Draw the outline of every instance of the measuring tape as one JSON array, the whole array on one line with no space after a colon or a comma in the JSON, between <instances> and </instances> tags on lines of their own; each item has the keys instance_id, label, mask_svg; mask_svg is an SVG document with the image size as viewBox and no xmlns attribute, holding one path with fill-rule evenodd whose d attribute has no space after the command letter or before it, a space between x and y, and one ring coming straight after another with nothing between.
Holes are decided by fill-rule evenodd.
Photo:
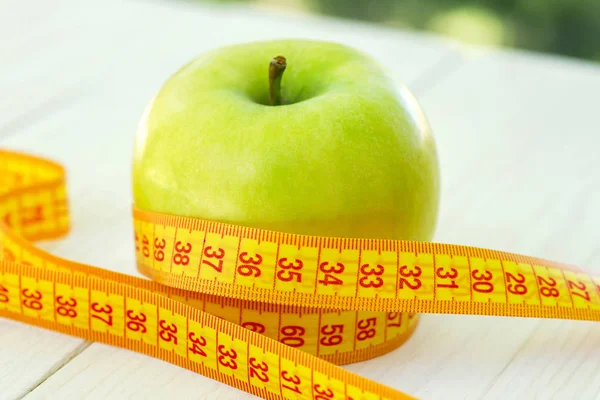
<instances>
[{"instance_id":1,"label":"measuring tape","mask_svg":"<svg viewBox=\"0 0 600 400\"><path fill-rule=\"evenodd\" d=\"M24 154L0 150L0 316L86 339L105 343L157 357L266 399L356 400L413 399L408 395L354 374L334 365L362 361L390 351L408 339L415 329L420 312L554 318L600 321L600 279L576 268L541 259L471 247L407 241L314 237L275 232L133 209L137 267L154 281L141 279L61 259L34 246L30 241L57 237L69 232L69 222L64 169L55 163Z\"/></svg>"}]
</instances>

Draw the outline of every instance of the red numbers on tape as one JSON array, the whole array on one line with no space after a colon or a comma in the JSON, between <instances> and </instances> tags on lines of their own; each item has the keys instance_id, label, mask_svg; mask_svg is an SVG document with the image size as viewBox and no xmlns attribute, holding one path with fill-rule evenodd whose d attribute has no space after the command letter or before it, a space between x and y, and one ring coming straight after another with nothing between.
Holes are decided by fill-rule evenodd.
<instances>
[{"instance_id":1,"label":"red numbers on tape","mask_svg":"<svg viewBox=\"0 0 600 400\"><path fill-rule=\"evenodd\" d=\"M567 280L567 283L572 295L575 296L582 298L587 301L589 302L591 300L590 295L585 284L583 282L579 281L574 282L570 280Z\"/></svg>"},{"instance_id":2,"label":"red numbers on tape","mask_svg":"<svg viewBox=\"0 0 600 400\"><path fill-rule=\"evenodd\" d=\"M297 259L291 263L287 258L282 258L278 261L278 265L279 269L276 274L278 279L284 282L296 281L297 282L302 282L302 275L300 271L302 270L304 264L301 260Z\"/></svg>"},{"instance_id":3,"label":"red numbers on tape","mask_svg":"<svg viewBox=\"0 0 600 400\"><path fill-rule=\"evenodd\" d=\"M0 303L8 303L9 301L9 297L8 293L9 293L8 289L1 285L0 286Z\"/></svg>"},{"instance_id":4,"label":"red numbers on tape","mask_svg":"<svg viewBox=\"0 0 600 400\"><path fill-rule=\"evenodd\" d=\"M267 373L269 370L268 365L264 362L257 363L256 358L249 358L249 377L255 377L261 381L265 383L269 382L269 378Z\"/></svg>"},{"instance_id":5,"label":"red numbers on tape","mask_svg":"<svg viewBox=\"0 0 600 400\"><path fill-rule=\"evenodd\" d=\"M264 333L266 329L264 325L260 323L256 322L245 322L241 324L241 326L252 331L262 334Z\"/></svg>"},{"instance_id":6,"label":"red numbers on tape","mask_svg":"<svg viewBox=\"0 0 600 400\"><path fill-rule=\"evenodd\" d=\"M113 309L109 304L102 306L98 302L91 303L91 311L92 309L91 317L97 319L110 326L114 325L113 324Z\"/></svg>"},{"instance_id":7,"label":"red numbers on tape","mask_svg":"<svg viewBox=\"0 0 600 400\"><path fill-rule=\"evenodd\" d=\"M252 257L246 252L242 252L239 256L239 260L242 264L237 267L237 273L243 276L247 276L259 277L261 274L260 266L263 261L262 255L256 254Z\"/></svg>"},{"instance_id":8,"label":"red numbers on tape","mask_svg":"<svg viewBox=\"0 0 600 400\"><path fill-rule=\"evenodd\" d=\"M322 388L320 384L315 384L313 387L314 394L313 395L314 400L329 400L333 398L334 394L332 390L328 388Z\"/></svg>"},{"instance_id":9,"label":"red numbers on tape","mask_svg":"<svg viewBox=\"0 0 600 400\"><path fill-rule=\"evenodd\" d=\"M21 292L22 297L25 297L22 301L23 306L33 310L41 310L43 307L41 301L43 297L41 292L37 291L31 291L25 287Z\"/></svg>"},{"instance_id":10,"label":"red numbers on tape","mask_svg":"<svg viewBox=\"0 0 600 400\"><path fill-rule=\"evenodd\" d=\"M360 320L357 325L358 330L357 337L356 335L357 340L363 341L372 338L376 335L376 327L377 319L374 317L366 319Z\"/></svg>"},{"instance_id":11,"label":"red numbers on tape","mask_svg":"<svg viewBox=\"0 0 600 400\"><path fill-rule=\"evenodd\" d=\"M128 320L126 324L127 329L132 330L130 331L137 332L146 333L148 328L144 325L147 320L145 313L140 313L136 314L133 310L127 310L126 315Z\"/></svg>"},{"instance_id":12,"label":"red numbers on tape","mask_svg":"<svg viewBox=\"0 0 600 400\"><path fill-rule=\"evenodd\" d=\"M212 250L214 249L210 246L205 247L203 252L204 258L201 263L209 266L218 272L222 272L223 266L223 259L225 256L225 252L221 247L216 250ZM208 260L215 260L216 264Z\"/></svg>"},{"instance_id":13,"label":"red numbers on tape","mask_svg":"<svg viewBox=\"0 0 600 400\"><path fill-rule=\"evenodd\" d=\"M175 243L175 253L173 256L173 263L177 265L181 265L186 266L189 264L190 260L189 255L192 250L192 244L186 242L184 246L180 240Z\"/></svg>"},{"instance_id":14,"label":"red numbers on tape","mask_svg":"<svg viewBox=\"0 0 600 400\"><path fill-rule=\"evenodd\" d=\"M445 267L437 267L436 270L436 286L440 288L446 288L455 289L459 287L454 279L458 278L458 273L457 269L453 268L446 269Z\"/></svg>"},{"instance_id":15,"label":"red numbers on tape","mask_svg":"<svg viewBox=\"0 0 600 400\"><path fill-rule=\"evenodd\" d=\"M387 326L390 327L400 327L401 325L401 321L402 313L390 312L387 315L387 319L388 321Z\"/></svg>"},{"instance_id":16,"label":"red numbers on tape","mask_svg":"<svg viewBox=\"0 0 600 400\"><path fill-rule=\"evenodd\" d=\"M525 283L525 275L521 274L514 275L508 272L504 275L506 275L507 290L511 293L517 295L525 295L528 291L527 286L523 283Z\"/></svg>"},{"instance_id":17,"label":"red numbers on tape","mask_svg":"<svg viewBox=\"0 0 600 400\"><path fill-rule=\"evenodd\" d=\"M380 288L383 284L383 280L381 276L384 272L384 267L381 265L377 265L373 267L368 264L365 264L360 267L360 273L362 276L359 280L359 285L364 288Z\"/></svg>"},{"instance_id":18,"label":"red numbers on tape","mask_svg":"<svg viewBox=\"0 0 600 400\"><path fill-rule=\"evenodd\" d=\"M301 385L301 380L297 375L293 375L291 374L287 371L282 371L281 374L281 379L287 383L285 384L284 385L282 381L281 387L282 389L286 389L299 394L302 394L301 389L300 391L299 385Z\"/></svg>"},{"instance_id":19,"label":"red numbers on tape","mask_svg":"<svg viewBox=\"0 0 600 400\"><path fill-rule=\"evenodd\" d=\"M75 308L77 305L76 299L69 297L67 300L64 296L59 296L55 299L58 306L56 309L57 314L65 317L76 318L77 316L77 312Z\"/></svg>"},{"instance_id":20,"label":"red numbers on tape","mask_svg":"<svg viewBox=\"0 0 600 400\"><path fill-rule=\"evenodd\" d=\"M559 297L560 293L556 287L557 283L555 279L551 277L546 278L538 276L539 291L542 296L549 297Z\"/></svg>"},{"instance_id":21,"label":"red numbers on tape","mask_svg":"<svg viewBox=\"0 0 600 400\"><path fill-rule=\"evenodd\" d=\"M306 332L304 327L299 326L283 326L280 331L282 337L279 338L280 342L287 345L291 347L299 347L303 346L305 342L302 336L304 336Z\"/></svg>"},{"instance_id":22,"label":"red numbers on tape","mask_svg":"<svg viewBox=\"0 0 600 400\"><path fill-rule=\"evenodd\" d=\"M344 272L345 266L339 262L333 265L328 262L322 262L319 266L320 271L324 273L324 279L318 281L325 286L332 285L342 285L344 281L337 276Z\"/></svg>"},{"instance_id":23,"label":"red numbers on tape","mask_svg":"<svg viewBox=\"0 0 600 400\"><path fill-rule=\"evenodd\" d=\"M344 329L344 325L338 324L334 325L326 325L322 326L320 331L321 335L321 339L320 339L319 343L324 346L335 346L341 344L343 341L343 336L342 336Z\"/></svg>"},{"instance_id":24,"label":"red numbers on tape","mask_svg":"<svg viewBox=\"0 0 600 400\"><path fill-rule=\"evenodd\" d=\"M144 257L148 258L150 254L149 243L149 241L146 235L142 235L142 253ZM139 238L136 233L135 237L136 245L136 251L139 251L139 246L138 241L139 243Z\"/></svg>"},{"instance_id":25,"label":"red numbers on tape","mask_svg":"<svg viewBox=\"0 0 600 400\"><path fill-rule=\"evenodd\" d=\"M166 243L165 239L154 238L154 249L155 249L153 253L154 257L155 260L161 262L163 261L165 256L164 251L165 246L166 248Z\"/></svg>"},{"instance_id":26,"label":"red numbers on tape","mask_svg":"<svg viewBox=\"0 0 600 400\"><path fill-rule=\"evenodd\" d=\"M400 276L398 285L400 289L403 289L405 286L413 290L418 290L422 286L422 282L419 278L422 273L422 269L418 266L410 267L406 265L402 265L398 271Z\"/></svg>"},{"instance_id":27,"label":"red numbers on tape","mask_svg":"<svg viewBox=\"0 0 600 400\"><path fill-rule=\"evenodd\" d=\"M201 355L199 356L207 357L207 355L203 348L207 345L207 343L206 339L202 336L198 336L193 332L189 332L188 337L189 341L191 342L191 346L187 349L194 354Z\"/></svg>"},{"instance_id":28,"label":"red numbers on tape","mask_svg":"<svg viewBox=\"0 0 600 400\"><path fill-rule=\"evenodd\" d=\"M472 282L472 288L476 291L482 293L490 293L494 291L494 285L490 282L494 276L490 271L486 270L483 272L477 269L474 269L471 274L472 277L475 282Z\"/></svg>"},{"instance_id":29,"label":"red numbers on tape","mask_svg":"<svg viewBox=\"0 0 600 400\"><path fill-rule=\"evenodd\" d=\"M176 325L172 323L168 325L165 320L159 320L159 336L163 341L172 343L176 345L178 344L178 340L176 335L178 330Z\"/></svg>"},{"instance_id":30,"label":"red numbers on tape","mask_svg":"<svg viewBox=\"0 0 600 400\"><path fill-rule=\"evenodd\" d=\"M226 349L224 345L218 345L218 351L219 355L218 358L218 362L224 367L234 370L238 368L237 362L235 361L237 358L237 352L232 349L230 350Z\"/></svg>"}]
</instances>

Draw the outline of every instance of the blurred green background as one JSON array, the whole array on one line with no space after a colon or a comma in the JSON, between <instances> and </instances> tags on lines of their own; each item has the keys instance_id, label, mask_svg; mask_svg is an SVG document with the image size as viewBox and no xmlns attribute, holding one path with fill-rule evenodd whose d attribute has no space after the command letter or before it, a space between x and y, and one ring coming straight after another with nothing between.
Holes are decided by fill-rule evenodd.
<instances>
[{"instance_id":1,"label":"blurred green background","mask_svg":"<svg viewBox=\"0 0 600 400\"><path fill-rule=\"evenodd\" d=\"M431 0L188 0L186 1L222 3L252 3L262 6L288 9L371 22L408 29L429 31L461 40L468 43L510 47L569 56L600 62L600 0Z\"/></svg>"}]
</instances>

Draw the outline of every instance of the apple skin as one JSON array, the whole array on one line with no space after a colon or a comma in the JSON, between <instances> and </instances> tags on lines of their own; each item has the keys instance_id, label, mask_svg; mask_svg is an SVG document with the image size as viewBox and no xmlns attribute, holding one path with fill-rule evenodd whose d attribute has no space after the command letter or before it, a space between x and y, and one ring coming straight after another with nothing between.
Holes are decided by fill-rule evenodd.
<instances>
[{"instance_id":1,"label":"apple skin","mask_svg":"<svg viewBox=\"0 0 600 400\"><path fill-rule=\"evenodd\" d=\"M146 210L291 233L323 236L418 240L431 240L437 220L439 197L439 173L436 149L430 127L418 103L407 89L397 82L386 69L365 54L339 44L317 41L281 40L234 45L207 52L181 68L163 86L149 104L140 122L135 144L133 168L133 193L135 206ZM282 106L268 106L268 64L277 55L286 56L288 65L281 86Z\"/></svg>"}]
</instances>

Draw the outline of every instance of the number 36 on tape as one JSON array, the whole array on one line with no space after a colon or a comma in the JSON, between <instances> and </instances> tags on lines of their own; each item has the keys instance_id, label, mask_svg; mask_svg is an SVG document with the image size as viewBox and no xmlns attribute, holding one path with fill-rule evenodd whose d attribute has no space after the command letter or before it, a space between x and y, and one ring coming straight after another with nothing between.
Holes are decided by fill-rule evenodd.
<instances>
[{"instance_id":1,"label":"number 36 on tape","mask_svg":"<svg viewBox=\"0 0 600 400\"><path fill-rule=\"evenodd\" d=\"M406 394L351 373L334 365L369 359L395 349L410 337L418 321L418 313L445 313L554 318L600 321L600 279L573 267L531 257L470 247L406 241L312 237L260 230L133 209L135 248L138 269L154 280L149 281L61 259L36 247L30 241L57 237L69 231L64 169L55 163L24 154L0 150L0 316L87 339L102 342L157 357L267 399L360 400L413 398Z\"/></svg>"}]
</instances>

